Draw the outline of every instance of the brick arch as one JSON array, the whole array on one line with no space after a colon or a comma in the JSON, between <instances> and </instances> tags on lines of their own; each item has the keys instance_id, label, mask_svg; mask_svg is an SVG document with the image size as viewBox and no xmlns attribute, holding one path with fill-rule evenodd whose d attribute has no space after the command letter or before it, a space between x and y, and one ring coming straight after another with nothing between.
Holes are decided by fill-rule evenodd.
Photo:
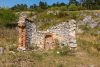
<instances>
[{"instance_id":1,"label":"brick arch","mask_svg":"<svg viewBox=\"0 0 100 67\"><path fill-rule=\"evenodd\" d=\"M44 39L44 49L51 49L55 48L55 40L52 33L46 33Z\"/></svg>"}]
</instances>

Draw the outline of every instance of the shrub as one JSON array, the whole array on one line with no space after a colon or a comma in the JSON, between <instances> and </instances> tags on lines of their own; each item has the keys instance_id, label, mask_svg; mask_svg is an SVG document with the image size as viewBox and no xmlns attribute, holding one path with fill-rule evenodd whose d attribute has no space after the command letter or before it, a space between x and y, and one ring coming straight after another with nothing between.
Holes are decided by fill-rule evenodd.
<instances>
[{"instance_id":1,"label":"shrub","mask_svg":"<svg viewBox=\"0 0 100 67\"><path fill-rule=\"evenodd\" d=\"M71 4L68 8L69 11L77 11L78 9L78 8L75 4Z\"/></svg>"}]
</instances>

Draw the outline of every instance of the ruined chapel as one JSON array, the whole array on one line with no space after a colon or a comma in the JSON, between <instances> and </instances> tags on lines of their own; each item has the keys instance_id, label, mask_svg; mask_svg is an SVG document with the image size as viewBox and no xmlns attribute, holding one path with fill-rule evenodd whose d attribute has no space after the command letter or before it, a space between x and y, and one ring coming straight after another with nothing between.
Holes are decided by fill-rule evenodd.
<instances>
[{"instance_id":1,"label":"ruined chapel","mask_svg":"<svg viewBox=\"0 0 100 67\"><path fill-rule=\"evenodd\" d=\"M60 47L67 46L71 48L75 48L77 47L76 38L76 21L74 20L70 20L66 22L63 22L54 26L53 26L45 31L41 31L37 30L37 27L34 22L36 21L31 21L24 17L20 17L18 23L18 27L17 25L18 29L18 36L19 34L18 41L19 39L18 44L18 49L26 50L27 49L29 45L33 45L38 47L40 49L44 49L48 50L49 49L53 49L57 46L59 45L57 44L58 42Z\"/></svg>"}]
</instances>

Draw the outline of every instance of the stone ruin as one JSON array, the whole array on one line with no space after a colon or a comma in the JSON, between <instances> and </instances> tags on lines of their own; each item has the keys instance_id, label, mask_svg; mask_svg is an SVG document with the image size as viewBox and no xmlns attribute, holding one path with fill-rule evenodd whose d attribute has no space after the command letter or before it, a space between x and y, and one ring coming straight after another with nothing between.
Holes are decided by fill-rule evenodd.
<instances>
[{"instance_id":1,"label":"stone ruin","mask_svg":"<svg viewBox=\"0 0 100 67\"><path fill-rule=\"evenodd\" d=\"M70 20L67 22L63 22L54 26L50 28L45 31L41 31L37 30L37 28L34 22L33 22L29 20L25 17L20 17L19 21L18 22L19 39L18 49L25 50L29 47L28 46L32 45L36 46L40 49L46 49L44 50L53 49L58 46L63 47L63 46L67 46L71 48L75 48L77 47L76 38L76 21L74 20Z\"/></svg>"}]
</instances>

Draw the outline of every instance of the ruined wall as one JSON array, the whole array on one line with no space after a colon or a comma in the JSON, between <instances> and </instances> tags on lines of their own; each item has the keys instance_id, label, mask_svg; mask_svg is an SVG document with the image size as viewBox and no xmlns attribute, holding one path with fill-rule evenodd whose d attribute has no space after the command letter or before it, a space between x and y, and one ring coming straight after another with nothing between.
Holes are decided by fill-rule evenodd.
<instances>
[{"instance_id":1,"label":"ruined wall","mask_svg":"<svg viewBox=\"0 0 100 67\"><path fill-rule=\"evenodd\" d=\"M33 31L32 29L33 33L32 31L31 44L32 44L32 43L36 45L41 48L44 48L45 46L45 41L44 43L45 39L45 36L49 33L51 33L53 38L53 39L58 40L60 45L68 46L73 47L77 47L76 40L76 21L75 20L71 20L67 22L62 22L62 23L57 25L50 28L45 31L38 31L36 30L36 26L33 22ZM30 33L31 35L31 32L29 32Z\"/></svg>"},{"instance_id":2,"label":"ruined wall","mask_svg":"<svg viewBox=\"0 0 100 67\"><path fill-rule=\"evenodd\" d=\"M76 40L76 21L75 20L71 20L67 22L63 22L60 24L51 28L50 30L49 28L49 31L55 34L56 38L56 40L57 38L60 44L64 44L65 46L76 47L77 47Z\"/></svg>"},{"instance_id":3,"label":"ruined wall","mask_svg":"<svg viewBox=\"0 0 100 67\"><path fill-rule=\"evenodd\" d=\"M36 25L31 23L31 21L27 20L26 21L26 46L29 47L27 46L31 44L31 42L33 33L36 32Z\"/></svg>"},{"instance_id":4,"label":"ruined wall","mask_svg":"<svg viewBox=\"0 0 100 67\"><path fill-rule=\"evenodd\" d=\"M24 20L26 27L25 26L26 32L26 47L28 47L28 45L32 44L30 45L34 45L40 47L42 49L46 48L47 49L53 49L54 48L56 44L56 39L59 43L59 46L63 46L61 45L66 46L73 47L77 47L76 40L76 21L75 20L71 20L67 22L63 22L50 28L45 31L38 31L36 26L33 21L33 23L27 19Z\"/></svg>"}]
</instances>

